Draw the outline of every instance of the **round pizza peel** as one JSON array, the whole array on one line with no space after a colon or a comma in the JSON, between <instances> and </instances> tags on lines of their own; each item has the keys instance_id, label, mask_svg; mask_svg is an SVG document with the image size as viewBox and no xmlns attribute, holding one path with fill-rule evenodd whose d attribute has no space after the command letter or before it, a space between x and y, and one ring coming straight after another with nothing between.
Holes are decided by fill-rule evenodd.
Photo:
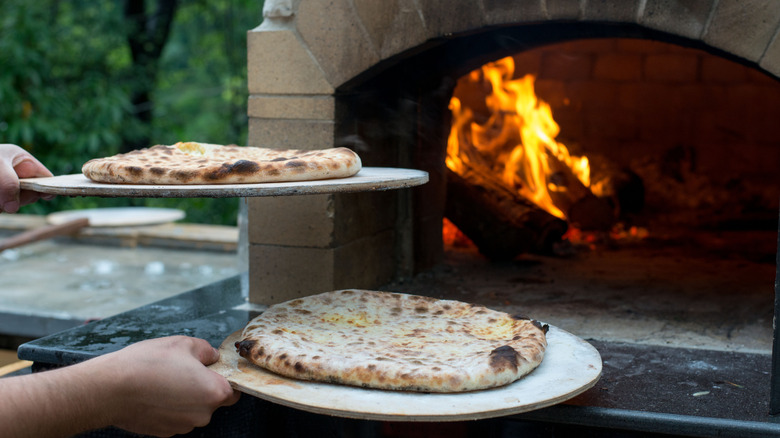
<instances>
[{"instance_id":1,"label":"round pizza peel","mask_svg":"<svg viewBox=\"0 0 780 438\"><path fill-rule=\"evenodd\" d=\"M291 379L265 370L250 363L238 355L234 343L241 339L241 330L230 335L220 346L220 360L209 367L225 377L237 390L268 401L309 412L351 418L384 421L457 421L483 419L521 413L557 404L576 396L595 385L601 374L602 362L598 351L587 342L563 330L550 326L547 336L548 346L544 359L537 369L514 383L499 388L459 393L424 393L380 390Z\"/></svg>"},{"instance_id":2,"label":"round pizza peel","mask_svg":"<svg viewBox=\"0 0 780 438\"><path fill-rule=\"evenodd\" d=\"M63 175L51 177L20 179L20 188L47 194L77 196L171 198L186 198L205 197L212 198L282 196L361 192L408 188L425 184L429 178L428 173L415 169L364 167L355 176L322 180L235 184L167 185L108 184L91 181L82 174Z\"/></svg>"},{"instance_id":3,"label":"round pizza peel","mask_svg":"<svg viewBox=\"0 0 780 438\"><path fill-rule=\"evenodd\" d=\"M46 218L48 225L25 231L0 242L0 251L59 236L73 234L86 227L117 227L151 225L167 223L182 219L186 216L183 210L163 208L141 207L118 207L116 208L101 208L64 211L50 214Z\"/></svg>"}]
</instances>

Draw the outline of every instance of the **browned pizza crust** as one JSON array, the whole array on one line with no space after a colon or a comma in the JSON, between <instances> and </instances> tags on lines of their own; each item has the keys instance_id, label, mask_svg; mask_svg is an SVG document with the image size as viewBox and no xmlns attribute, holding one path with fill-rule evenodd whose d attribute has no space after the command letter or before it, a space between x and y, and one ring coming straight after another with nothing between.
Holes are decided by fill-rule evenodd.
<instances>
[{"instance_id":1,"label":"browned pizza crust","mask_svg":"<svg viewBox=\"0 0 780 438\"><path fill-rule=\"evenodd\" d=\"M226 146L191 142L161 145L104 158L90 160L82 166L82 174L95 182L108 183L179 185L184 184L228 184L303 181L347 177L354 175L361 169L361 161L356 153L346 148L337 148L318 150L289 150L230 145Z\"/></svg>"},{"instance_id":2,"label":"browned pizza crust","mask_svg":"<svg viewBox=\"0 0 780 438\"><path fill-rule=\"evenodd\" d=\"M546 326L534 321L466 303L404 294L358 290L345 290L316 295L271 306L246 326L236 347L239 354L256 365L279 374L293 378L382 389L430 392L457 392L484 389L508 384L529 373L542 362L546 346Z\"/></svg>"}]
</instances>

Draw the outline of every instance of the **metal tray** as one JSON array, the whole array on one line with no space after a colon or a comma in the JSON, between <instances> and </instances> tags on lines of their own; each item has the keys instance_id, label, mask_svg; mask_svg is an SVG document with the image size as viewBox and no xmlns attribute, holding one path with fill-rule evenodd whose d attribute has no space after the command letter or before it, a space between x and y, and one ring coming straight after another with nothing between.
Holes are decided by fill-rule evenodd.
<instances>
[{"instance_id":1,"label":"metal tray","mask_svg":"<svg viewBox=\"0 0 780 438\"><path fill-rule=\"evenodd\" d=\"M353 177L335 179L289 182L248 184L178 185L156 185L106 184L93 182L81 174L66 175L43 178L30 178L20 180L20 188L47 194L75 196L155 198L199 198L258 197L363 192L407 188L425 184L428 180L428 172L412 169L365 167Z\"/></svg>"},{"instance_id":2,"label":"metal tray","mask_svg":"<svg viewBox=\"0 0 780 438\"><path fill-rule=\"evenodd\" d=\"M241 329L230 335L220 346L220 360L209 367L227 378L233 387L247 394L272 402L310 412L352 418L385 421L457 421L483 419L525 412L557 404L578 395L595 385L601 374L602 362L598 351L587 342L551 325L547 335L548 347L543 362L530 374L507 386L487 390L448 394L390 391L295 380L269 372L250 363L237 354L234 343L241 339Z\"/></svg>"}]
</instances>

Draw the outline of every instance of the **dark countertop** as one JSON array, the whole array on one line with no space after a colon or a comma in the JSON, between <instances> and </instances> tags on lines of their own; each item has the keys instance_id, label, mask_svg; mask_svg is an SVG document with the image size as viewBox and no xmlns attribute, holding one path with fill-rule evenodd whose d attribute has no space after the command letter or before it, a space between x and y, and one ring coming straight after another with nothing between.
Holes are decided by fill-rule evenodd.
<instances>
[{"instance_id":1,"label":"dark countertop","mask_svg":"<svg viewBox=\"0 0 780 438\"><path fill-rule=\"evenodd\" d=\"M104 319L95 321L23 344L18 349L19 359L29 360L41 365L58 366L74 364L124 347L141 340L172 335L186 335L205 339L217 348L230 333L242 328L257 313L250 310L242 291L242 275L232 277Z\"/></svg>"},{"instance_id":2,"label":"dark countertop","mask_svg":"<svg viewBox=\"0 0 780 438\"><path fill-rule=\"evenodd\" d=\"M548 429L555 426L560 434L565 427L619 429L639 434L656 433L691 436L780 436L780 423L768 414L771 355L729 352L590 341L601 353L604 365L601 380L590 390L566 403L527 413L503 418L463 423L463 428L476 436L487 430L503 437L528 432L527 424L541 424ZM242 293L241 276L236 276L127 312L24 344L18 350L20 359L34 361L38 369L71 364L122 348L134 342L148 338L179 334L204 338L216 347L230 334L242 328L256 314ZM268 415L285 417L282 429L300 415L309 421L321 421L331 428L349 428L376 435L382 428L371 423L343 420L276 407L249 397L242 397L244 409L261 412L265 428L272 427ZM238 414L233 410L224 415L251 418L252 414ZM215 415L215 424L220 424L219 416ZM457 424L449 424L448 431Z\"/></svg>"}]
</instances>

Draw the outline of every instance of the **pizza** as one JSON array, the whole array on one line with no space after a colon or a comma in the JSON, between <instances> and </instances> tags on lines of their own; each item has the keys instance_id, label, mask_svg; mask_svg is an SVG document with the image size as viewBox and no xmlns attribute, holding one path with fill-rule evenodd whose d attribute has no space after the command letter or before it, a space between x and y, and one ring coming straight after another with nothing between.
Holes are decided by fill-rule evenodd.
<instances>
[{"instance_id":1,"label":"pizza","mask_svg":"<svg viewBox=\"0 0 780 438\"><path fill-rule=\"evenodd\" d=\"M195 142L180 142L173 145L159 145L109 157L93 159L83 164L82 173L92 181L103 183L152 184L174 185L189 184L230 184L299 181L349 177L356 174L361 168L361 160L355 152L345 147L317 150L278 149L230 145L219 145Z\"/></svg>"},{"instance_id":2,"label":"pizza","mask_svg":"<svg viewBox=\"0 0 780 438\"><path fill-rule=\"evenodd\" d=\"M545 351L547 326L535 321L463 302L407 294L361 290L342 290L314 295L273 305L247 324L235 346L240 356L263 369L291 378L389 390L447 393L480 390L509 384L531 372L541 363Z\"/></svg>"}]
</instances>

